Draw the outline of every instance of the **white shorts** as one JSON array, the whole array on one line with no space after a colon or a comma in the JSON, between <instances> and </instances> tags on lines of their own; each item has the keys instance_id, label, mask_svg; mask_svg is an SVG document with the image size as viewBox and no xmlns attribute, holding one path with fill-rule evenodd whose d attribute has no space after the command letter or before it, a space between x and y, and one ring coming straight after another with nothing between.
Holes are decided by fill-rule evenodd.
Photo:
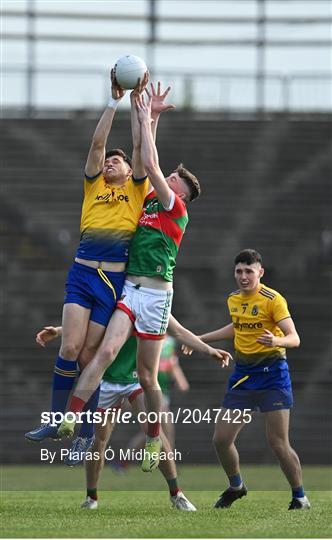
<instances>
[{"instance_id":1,"label":"white shorts","mask_svg":"<svg viewBox=\"0 0 332 540\"><path fill-rule=\"evenodd\" d=\"M120 407L126 397L131 403L143 390L139 383L121 384L116 383L112 383L102 380L100 387L100 392L98 404L98 409L105 410L114 407Z\"/></svg>"},{"instance_id":2,"label":"white shorts","mask_svg":"<svg viewBox=\"0 0 332 540\"><path fill-rule=\"evenodd\" d=\"M121 297L117 304L117 308L123 310L129 317L133 323L135 328L134 334L144 339L162 339L167 331L171 310L173 294L173 290L160 290L143 287L138 287L131 282L126 280L124 286Z\"/></svg>"}]
</instances>

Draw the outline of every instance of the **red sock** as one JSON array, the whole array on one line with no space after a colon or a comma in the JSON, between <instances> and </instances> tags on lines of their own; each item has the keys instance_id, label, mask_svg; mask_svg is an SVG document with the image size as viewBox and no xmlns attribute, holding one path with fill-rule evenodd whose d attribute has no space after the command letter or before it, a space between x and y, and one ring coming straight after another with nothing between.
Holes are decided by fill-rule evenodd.
<instances>
[{"instance_id":1,"label":"red sock","mask_svg":"<svg viewBox=\"0 0 332 540\"><path fill-rule=\"evenodd\" d=\"M173 490L170 490L170 494L172 497L177 495L181 490L178 488L177 488Z\"/></svg>"},{"instance_id":2,"label":"red sock","mask_svg":"<svg viewBox=\"0 0 332 540\"><path fill-rule=\"evenodd\" d=\"M84 401L80 398L73 395L71 399L68 411L75 413L75 414L81 412L83 409L86 402Z\"/></svg>"},{"instance_id":3,"label":"red sock","mask_svg":"<svg viewBox=\"0 0 332 540\"><path fill-rule=\"evenodd\" d=\"M150 438L154 438L159 436L160 427L160 423L158 422L148 422L148 429L147 434Z\"/></svg>"}]
</instances>

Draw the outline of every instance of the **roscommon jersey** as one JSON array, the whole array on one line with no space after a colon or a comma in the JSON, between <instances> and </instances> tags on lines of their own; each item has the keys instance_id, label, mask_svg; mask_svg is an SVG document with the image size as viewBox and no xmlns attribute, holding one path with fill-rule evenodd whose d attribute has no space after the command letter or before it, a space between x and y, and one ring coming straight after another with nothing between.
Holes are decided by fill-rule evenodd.
<instances>
[{"instance_id":1,"label":"roscommon jersey","mask_svg":"<svg viewBox=\"0 0 332 540\"><path fill-rule=\"evenodd\" d=\"M274 359L285 358L286 352L284 348L280 347L271 348L257 342L257 338L262 335L265 328L276 336L283 337L284 335L277 323L290 316L286 300L276 291L260 283L258 290L252 294L244 294L239 290L230 294L227 301L229 312L234 326L235 338L234 342L236 355L235 358L237 362L245 364L257 364L269 359Z\"/></svg>"},{"instance_id":2,"label":"roscommon jersey","mask_svg":"<svg viewBox=\"0 0 332 540\"><path fill-rule=\"evenodd\" d=\"M102 173L93 178L84 178L84 197L82 209L80 229L81 233L80 242L76 256L83 259L104 261L127 262L128 258L128 249L130 241L136 230L137 224L142 211L144 201L149 189L149 183L147 179L136 181L130 178L121 186L117 186L107 183Z\"/></svg>"}]
</instances>

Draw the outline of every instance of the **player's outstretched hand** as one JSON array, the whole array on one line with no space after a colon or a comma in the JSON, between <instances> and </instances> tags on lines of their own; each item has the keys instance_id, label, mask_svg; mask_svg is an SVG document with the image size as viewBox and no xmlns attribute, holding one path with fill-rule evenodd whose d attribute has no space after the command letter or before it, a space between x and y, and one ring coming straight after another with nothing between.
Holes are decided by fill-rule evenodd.
<instances>
[{"instance_id":1,"label":"player's outstretched hand","mask_svg":"<svg viewBox=\"0 0 332 540\"><path fill-rule=\"evenodd\" d=\"M157 91L153 83L150 84L151 90L145 89L146 93L151 100L151 111L152 117L158 116L163 112L177 108L174 104L168 104L164 103L171 89L170 85L162 94L161 89L161 84L158 80L157 87Z\"/></svg>"},{"instance_id":2,"label":"player's outstretched hand","mask_svg":"<svg viewBox=\"0 0 332 540\"><path fill-rule=\"evenodd\" d=\"M46 326L48 327L44 327L41 331L37 333L36 338L36 343L43 347L45 347L47 343L51 341L57 337L58 336L58 332L56 328L52 326Z\"/></svg>"},{"instance_id":3,"label":"player's outstretched hand","mask_svg":"<svg viewBox=\"0 0 332 540\"><path fill-rule=\"evenodd\" d=\"M131 98L134 98L143 92L147 85L149 80L149 71L147 70L144 75L142 81L140 80L142 79L138 79L138 83L131 93Z\"/></svg>"},{"instance_id":4,"label":"player's outstretched hand","mask_svg":"<svg viewBox=\"0 0 332 540\"><path fill-rule=\"evenodd\" d=\"M277 347L278 345L278 337L273 334L273 333L266 329L264 329L264 333L262 335L257 338L257 342L258 342L268 347Z\"/></svg>"},{"instance_id":5,"label":"player's outstretched hand","mask_svg":"<svg viewBox=\"0 0 332 540\"><path fill-rule=\"evenodd\" d=\"M186 345L182 344L181 349L181 350L184 355L191 355L193 353L193 349L191 348Z\"/></svg>"},{"instance_id":6,"label":"player's outstretched hand","mask_svg":"<svg viewBox=\"0 0 332 540\"><path fill-rule=\"evenodd\" d=\"M228 367L230 360L234 360L233 359L230 353L221 349L216 349L212 347L210 347L209 354L217 360L217 361L221 363L221 367L224 368L224 367Z\"/></svg>"},{"instance_id":7,"label":"player's outstretched hand","mask_svg":"<svg viewBox=\"0 0 332 540\"><path fill-rule=\"evenodd\" d=\"M125 94L126 92L118 83L115 76L115 71L112 67L110 76L112 85L111 87L112 91L112 95L113 99L118 99L122 98Z\"/></svg>"}]
</instances>

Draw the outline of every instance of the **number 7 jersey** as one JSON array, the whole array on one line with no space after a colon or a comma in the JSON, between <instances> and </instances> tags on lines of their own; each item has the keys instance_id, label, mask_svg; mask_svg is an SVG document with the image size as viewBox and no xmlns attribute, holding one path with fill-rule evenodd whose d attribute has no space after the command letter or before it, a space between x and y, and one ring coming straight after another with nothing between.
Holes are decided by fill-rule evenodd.
<instances>
[{"instance_id":1,"label":"number 7 jersey","mask_svg":"<svg viewBox=\"0 0 332 540\"><path fill-rule=\"evenodd\" d=\"M244 294L239 290L230 294L227 301L229 312L234 326L235 338L234 342L236 354L236 360L241 363L256 364L266 359L273 358L285 358L286 352L284 348L278 347L269 347L257 342L257 338L262 335L265 329L280 337L285 336L277 324L282 320L291 316L289 312L286 300L276 291L260 283L259 289L253 294Z\"/></svg>"}]
</instances>

